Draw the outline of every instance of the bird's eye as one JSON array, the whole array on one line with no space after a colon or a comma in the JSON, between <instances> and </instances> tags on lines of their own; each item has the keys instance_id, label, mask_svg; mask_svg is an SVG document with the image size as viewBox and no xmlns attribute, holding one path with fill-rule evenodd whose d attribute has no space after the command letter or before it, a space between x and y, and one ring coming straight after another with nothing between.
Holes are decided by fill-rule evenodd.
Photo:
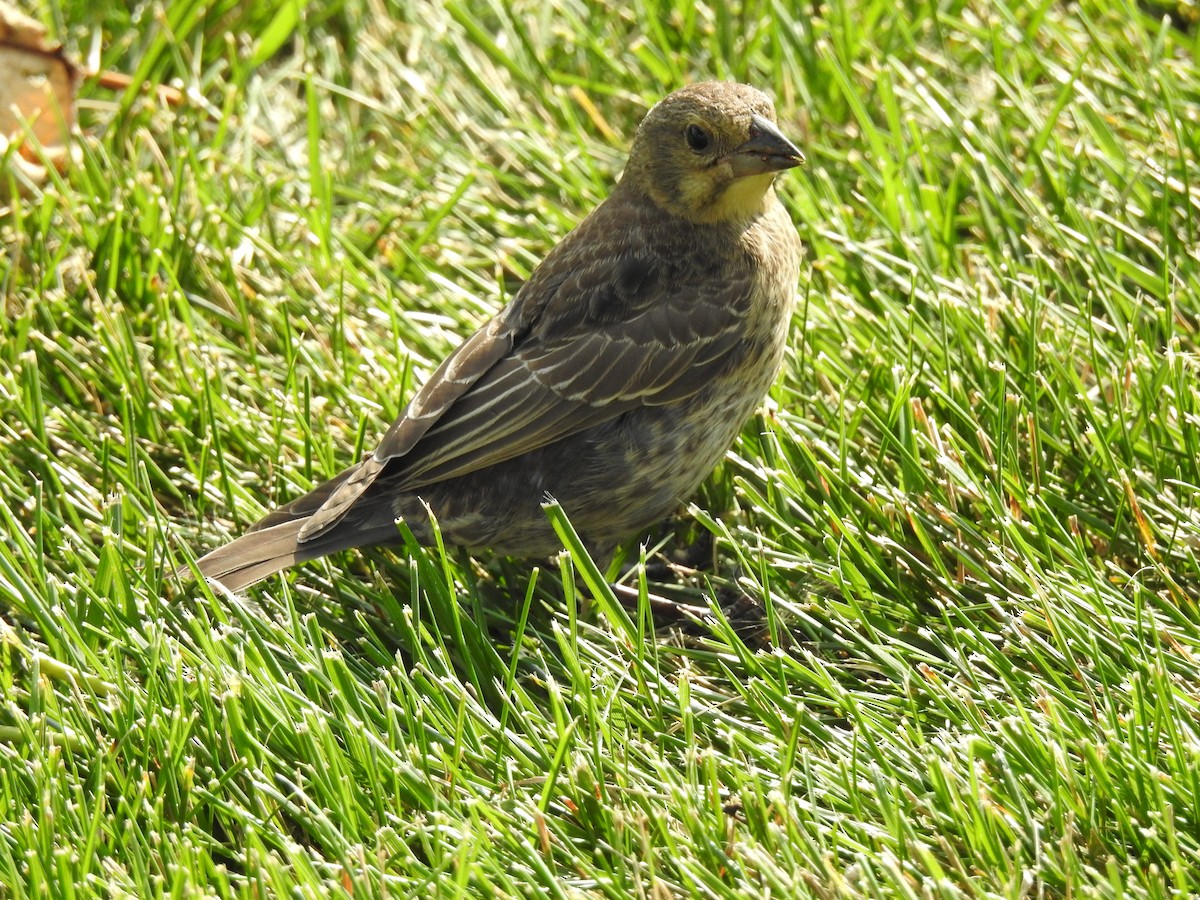
<instances>
[{"instance_id":1,"label":"bird's eye","mask_svg":"<svg viewBox=\"0 0 1200 900\"><path fill-rule=\"evenodd\" d=\"M701 152L708 148L711 142L711 137L708 131L696 124L690 124L685 130L685 139L690 149L696 152Z\"/></svg>"}]
</instances>

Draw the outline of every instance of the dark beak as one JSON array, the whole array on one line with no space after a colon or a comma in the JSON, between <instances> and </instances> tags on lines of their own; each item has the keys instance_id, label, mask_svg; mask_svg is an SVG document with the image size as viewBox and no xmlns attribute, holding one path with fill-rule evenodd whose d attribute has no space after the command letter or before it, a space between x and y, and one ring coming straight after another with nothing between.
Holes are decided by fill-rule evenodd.
<instances>
[{"instance_id":1,"label":"dark beak","mask_svg":"<svg viewBox=\"0 0 1200 900\"><path fill-rule=\"evenodd\" d=\"M734 176L738 178L747 176L771 173L802 165L805 161L804 155L769 120L755 114L751 119L750 137L732 153L731 160Z\"/></svg>"}]
</instances>

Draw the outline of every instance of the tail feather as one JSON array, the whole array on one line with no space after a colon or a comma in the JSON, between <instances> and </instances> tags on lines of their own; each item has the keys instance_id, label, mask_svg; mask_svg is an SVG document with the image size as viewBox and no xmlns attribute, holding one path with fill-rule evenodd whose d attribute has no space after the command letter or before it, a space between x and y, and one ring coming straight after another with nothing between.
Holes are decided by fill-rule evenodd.
<instances>
[{"instance_id":1,"label":"tail feather","mask_svg":"<svg viewBox=\"0 0 1200 900\"><path fill-rule=\"evenodd\" d=\"M214 580L235 591L299 562L333 552L341 547L316 546L311 548L299 546L296 537L305 520L301 518L249 532L229 543L215 549L198 560L196 566L203 577Z\"/></svg>"},{"instance_id":2,"label":"tail feather","mask_svg":"<svg viewBox=\"0 0 1200 900\"><path fill-rule=\"evenodd\" d=\"M203 577L220 583L230 590L236 591L293 565L343 550L398 540L394 514L385 494L361 498L352 517L345 517L333 527L308 540L301 540L300 532L330 496L359 466L351 466L310 492L274 510L250 527L245 534L197 559L197 567Z\"/></svg>"},{"instance_id":3,"label":"tail feather","mask_svg":"<svg viewBox=\"0 0 1200 900\"><path fill-rule=\"evenodd\" d=\"M277 524L251 530L229 543L219 547L197 560L197 567L202 577L216 581L232 591L237 591L293 565L344 550L399 540L394 520L391 516L381 520L348 522L311 540L299 541L297 536L309 517L300 517Z\"/></svg>"}]
</instances>

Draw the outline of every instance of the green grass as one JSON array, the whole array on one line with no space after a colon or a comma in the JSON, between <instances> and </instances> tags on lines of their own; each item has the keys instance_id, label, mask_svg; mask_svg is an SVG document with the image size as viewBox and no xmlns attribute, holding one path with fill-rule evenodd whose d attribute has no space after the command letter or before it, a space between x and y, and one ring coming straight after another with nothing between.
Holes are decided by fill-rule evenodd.
<instances>
[{"instance_id":1,"label":"green grass","mask_svg":"<svg viewBox=\"0 0 1200 900\"><path fill-rule=\"evenodd\" d=\"M380 11L378 4L101 3L55 0L32 5L80 57L98 40L103 65L183 88L193 101L168 109L152 92L83 86L81 164L0 216L0 897L225 896L1169 897L1200 892L1200 37L1123 3L725 4L450 2ZM711 77L743 79L770 90L810 166L781 180L783 194L809 250L790 358L769 402L684 517L661 532L667 549L712 534L716 565L699 572L632 566L622 608L577 553L546 569L425 548L340 555L231 597L171 573L367 450L438 360L503 302L544 253L608 192L646 106L680 83ZM695 612L673 615L649 595L671 596Z\"/></svg>"}]
</instances>

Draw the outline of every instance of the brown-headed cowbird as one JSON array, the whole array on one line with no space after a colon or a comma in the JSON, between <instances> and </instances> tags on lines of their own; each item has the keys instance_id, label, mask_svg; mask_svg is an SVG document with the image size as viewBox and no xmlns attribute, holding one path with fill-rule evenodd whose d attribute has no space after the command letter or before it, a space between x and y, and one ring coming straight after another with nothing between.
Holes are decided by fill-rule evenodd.
<instances>
[{"instance_id":1,"label":"brown-headed cowbird","mask_svg":"<svg viewBox=\"0 0 1200 900\"><path fill-rule=\"evenodd\" d=\"M803 155L776 127L772 101L753 87L730 83L699 83L674 92L651 109L638 128L624 173L609 197L549 253L508 305L456 349L421 388L372 454L311 492L268 514L241 537L199 559L199 572L235 590L296 563L351 548L400 540L396 520L403 519L421 541L431 538L427 507L435 514L446 543L529 558L548 557L562 548L541 506L547 494L557 499L590 549L599 555L668 514L690 495L719 461L774 379L784 354L799 272L802 245L772 186L776 173L803 163Z\"/></svg>"}]
</instances>

